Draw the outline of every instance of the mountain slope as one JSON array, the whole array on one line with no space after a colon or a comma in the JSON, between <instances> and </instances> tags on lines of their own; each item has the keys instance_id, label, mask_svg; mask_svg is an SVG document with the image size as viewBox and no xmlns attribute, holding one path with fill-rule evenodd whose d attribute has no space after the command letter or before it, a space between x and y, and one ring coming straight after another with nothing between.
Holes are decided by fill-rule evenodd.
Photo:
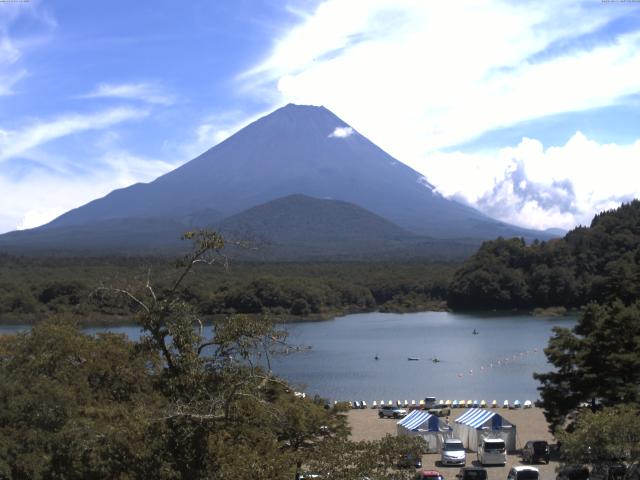
<instances>
[{"instance_id":1,"label":"mountain slope","mask_svg":"<svg viewBox=\"0 0 640 480\"><path fill-rule=\"evenodd\" d=\"M351 203L340 201L314 198L303 195L291 195L249 209L227 218L215 226L226 238L248 241L249 250L236 249L235 254L247 257L287 260L298 259L333 259L343 257L353 258L376 257L392 258L412 256L430 256L447 251L447 256L459 258L470 255L474 246L467 244L450 245L450 242L425 238L404 230L385 219Z\"/></svg>"},{"instance_id":2,"label":"mountain slope","mask_svg":"<svg viewBox=\"0 0 640 480\"><path fill-rule=\"evenodd\" d=\"M436 193L420 174L396 160L357 132L342 138L332 135L336 128L350 129L345 122L323 107L288 105L251 124L195 159L148 184L138 184L119 190L63 215L43 228L77 225L116 218L164 218L179 219L204 209L215 209L222 216L229 216L249 208L287 195L299 193L319 198L329 198L354 203L416 233L441 238L493 238L499 235L532 237L546 234L517 228L494 220L469 207L447 199Z\"/></svg>"},{"instance_id":3,"label":"mountain slope","mask_svg":"<svg viewBox=\"0 0 640 480\"><path fill-rule=\"evenodd\" d=\"M400 228L387 220L351 203L333 200L323 200L297 194L285 197L254 207L235 215L229 217L216 225L225 234L240 237L245 232L274 243L285 244L311 244L357 242L367 239L369 243L378 242L416 240L418 236Z\"/></svg>"},{"instance_id":4,"label":"mountain slope","mask_svg":"<svg viewBox=\"0 0 640 480\"><path fill-rule=\"evenodd\" d=\"M408 232L389 221L349 202L314 198L302 195L290 195L246 210L215 223L216 213L208 212L184 218L182 222L158 219L140 218L102 220L85 225L73 225L43 229L36 235L28 231L13 232L0 237L0 250L16 253L111 254L174 254L188 248L190 244L179 241L181 234L190 229L193 222L204 222L198 226L217 229L229 240L226 253L237 259L252 260L307 260L364 259L435 258L459 259L469 257L478 246L478 241L455 241L427 238ZM237 247L237 242L244 246Z\"/></svg>"}]
</instances>

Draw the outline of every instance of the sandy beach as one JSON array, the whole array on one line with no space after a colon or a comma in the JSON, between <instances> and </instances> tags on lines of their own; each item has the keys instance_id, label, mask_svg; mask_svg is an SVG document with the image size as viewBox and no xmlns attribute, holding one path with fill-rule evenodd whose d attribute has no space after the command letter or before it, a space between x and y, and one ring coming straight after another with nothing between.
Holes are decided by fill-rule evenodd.
<instances>
[{"instance_id":1,"label":"sandy beach","mask_svg":"<svg viewBox=\"0 0 640 480\"><path fill-rule=\"evenodd\" d=\"M486 466L489 480L506 479L509 469L513 466L524 465L521 461L519 451L528 440L545 440L552 444L556 442L548 430L548 426L541 409L536 408L509 410L500 408L495 410L517 427L517 438L516 445L518 452L507 454L507 463L506 467L492 466ZM396 426L397 420L384 418L380 420L376 409L365 409L363 410L349 410L348 415L349 424L352 430L351 439L355 441L380 439L388 434L396 436ZM423 468L439 470L447 480L456 480L455 474L459 471L459 467L447 467L437 464L440 454L425 454L422 459ZM548 465L542 464L533 465L540 470L540 480L555 480L558 463L552 460ZM476 464L476 452L467 452L467 467ZM466 411L466 409L452 409L450 417L452 422Z\"/></svg>"}]
</instances>

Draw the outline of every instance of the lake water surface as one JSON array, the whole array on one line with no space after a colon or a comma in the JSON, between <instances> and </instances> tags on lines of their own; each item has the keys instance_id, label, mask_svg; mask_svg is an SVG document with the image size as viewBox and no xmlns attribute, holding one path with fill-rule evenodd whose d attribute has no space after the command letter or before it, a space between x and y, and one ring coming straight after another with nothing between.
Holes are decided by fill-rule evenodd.
<instances>
[{"instance_id":1,"label":"lake water surface","mask_svg":"<svg viewBox=\"0 0 640 480\"><path fill-rule=\"evenodd\" d=\"M284 326L290 333L289 341L294 344L309 345L313 348L275 359L271 364L277 373L310 394L318 393L327 398L341 400L417 400L426 396L448 399L482 400L535 400L538 395L532 373L550 370L542 350L546 347L553 326L572 327L576 318L551 318L520 315L465 315L442 312L429 312L406 314L385 314L376 312L350 315L326 321L289 323ZM132 339L139 338L140 332L136 326L110 327L110 331L125 333ZM0 327L0 335L27 327ZM90 333L105 329L86 329ZM420 358L416 361L408 361L409 357Z\"/></svg>"}]
</instances>

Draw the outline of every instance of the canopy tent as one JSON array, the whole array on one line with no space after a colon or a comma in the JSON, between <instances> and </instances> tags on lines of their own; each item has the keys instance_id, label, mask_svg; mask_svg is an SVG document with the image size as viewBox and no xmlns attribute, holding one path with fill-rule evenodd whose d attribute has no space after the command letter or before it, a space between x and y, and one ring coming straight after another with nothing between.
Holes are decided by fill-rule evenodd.
<instances>
[{"instance_id":1,"label":"canopy tent","mask_svg":"<svg viewBox=\"0 0 640 480\"><path fill-rule=\"evenodd\" d=\"M405 417L397 423L397 431L398 435L419 436L423 438L427 444L427 453L434 453L439 452L444 438L450 438L452 430L448 425L441 425L440 418L425 411L419 410L413 410Z\"/></svg>"},{"instance_id":2,"label":"canopy tent","mask_svg":"<svg viewBox=\"0 0 640 480\"><path fill-rule=\"evenodd\" d=\"M516 447L516 426L509 422L497 412L480 408L475 408L469 410L456 419L454 424L453 431L454 436L462 441L465 447L472 451L477 451L480 443L483 438L499 438L505 441L507 451L513 451Z\"/></svg>"}]
</instances>

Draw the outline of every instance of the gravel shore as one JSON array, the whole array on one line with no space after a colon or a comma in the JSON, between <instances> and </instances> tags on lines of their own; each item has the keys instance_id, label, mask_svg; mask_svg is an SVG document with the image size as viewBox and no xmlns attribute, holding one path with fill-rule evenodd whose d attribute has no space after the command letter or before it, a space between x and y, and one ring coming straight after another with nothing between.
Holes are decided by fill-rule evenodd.
<instances>
[{"instance_id":1,"label":"gravel shore","mask_svg":"<svg viewBox=\"0 0 640 480\"><path fill-rule=\"evenodd\" d=\"M547 440L550 445L556 442L548 430L548 426L543 414L542 410L534 407L529 409L508 410L500 408L495 410L517 427L517 437L516 446L519 452L513 452L507 455L507 465L503 467L487 466L489 480L506 479L510 468L519 465L524 465L521 461L519 451L528 440ZM349 410L348 419L351 430L351 439L355 441L382 439L387 434L396 435L396 419L380 419L376 409L365 409L363 410ZM425 454L422 459L423 468L439 470L447 480L456 480L455 474L459 472L459 467L445 467L438 464L440 454ZM542 464L533 465L540 470L540 480L555 480L558 463L552 459L548 465ZM476 452L467 452L467 466L476 465ZM450 418L451 422L468 410L465 409L452 409Z\"/></svg>"}]
</instances>

